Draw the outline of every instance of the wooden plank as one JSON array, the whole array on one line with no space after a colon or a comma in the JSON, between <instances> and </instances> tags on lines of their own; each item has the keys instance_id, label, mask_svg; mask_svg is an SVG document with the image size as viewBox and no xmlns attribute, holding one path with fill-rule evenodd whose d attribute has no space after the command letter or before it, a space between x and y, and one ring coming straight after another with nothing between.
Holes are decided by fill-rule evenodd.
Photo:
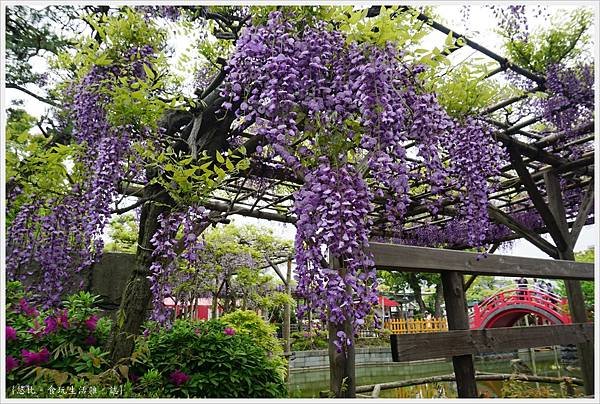
<instances>
[{"instance_id":1,"label":"wooden plank","mask_svg":"<svg viewBox=\"0 0 600 404\"><path fill-rule=\"evenodd\" d=\"M558 175L555 173L548 172L544 174L544 182L546 187L548 206L555 220L559 227L565 246L568 247L570 243L570 236L566 218L566 213L563 201L562 193Z\"/></svg>"},{"instance_id":2,"label":"wooden plank","mask_svg":"<svg viewBox=\"0 0 600 404\"><path fill-rule=\"evenodd\" d=\"M509 145L508 148L511 162L515 170L519 176L531 200L546 226L556 246L560 250L564 250L567 244L566 240L563 237L559 225L556 221L550 209L544 200L532 177L523 161L522 156L515 146Z\"/></svg>"},{"instance_id":3,"label":"wooden plank","mask_svg":"<svg viewBox=\"0 0 600 404\"><path fill-rule=\"evenodd\" d=\"M517 349L557 345L564 345L584 342L593 344L594 332L594 323L576 323L567 325L558 325L497 328L470 330L458 330L445 332L414 334L391 335L393 361L398 362L450 357L458 355L513 351Z\"/></svg>"},{"instance_id":4,"label":"wooden plank","mask_svg":"<svg viewBox=\"0 0 600 404\"><path fill-rule=\"evenodd\" d=\"M439 272L447 270L457 271L466 274L545 278L552 279L567 279L594 280L594 265L590 263L583 263L561 260L553 260L500 255L495 254L482 258L476 253L462 251L371 242L368 251L373 254L376 268L405 272Z\"/></svg>"},{"instance_id":5,"label":"wooden plank","mask_svg":"<svg viewBox=\"0 0 600 404\"><path fill-rule=\"evenodd\" d=\"M443 290L449 330L469 330L469 319L465 293L464 290L464 281L461 273L454 271L445 271L441 273ZM475 378L475 372L473 356L470 352L466 354L454 355L452 357L454 371L456 378L457 392L459 398L475 398L478 396Z\"/></svg>"},{"instance_id":6,"label":"wooden plank","mask_svg":"<svg viewBox=\"0 0 600 404\"><path fill-rule=\"evenodd\" d=\"M488 205L488 212L491 218L498 223L506 226L526 239L548 255L554 258L558 258L558 252L555 246L551 244L544 239L536 232L523 226L508 215L493 205Z\"/></svg>"}]
</instances>

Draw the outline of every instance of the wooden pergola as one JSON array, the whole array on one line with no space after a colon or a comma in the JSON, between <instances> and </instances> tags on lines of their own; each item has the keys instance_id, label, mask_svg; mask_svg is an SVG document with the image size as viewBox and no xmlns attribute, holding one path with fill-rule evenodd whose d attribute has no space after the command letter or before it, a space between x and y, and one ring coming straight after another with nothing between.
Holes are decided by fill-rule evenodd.
<instances>
[{"instance_id":1,"label":"wooden pergola","mask_svg":"<svg viewBox=\"0 0 600 404\"><path fill-rule=\"evenodd\" d=\"M594 223L594 121L587 122L567 134L563 132L548 134L536 130L535 125L543 120L543 116L528 116L513 122L509 119L507 107L516 108L526 103L530 94L545 91L545 79L431 19L425 15L412 10L417 19L433 29L461 40L461 45L445 54L468 48L496 63L497 67L486 75L487 80L509 70L529 80L532 87L518 95L489 106L478 113L495 129L493 138L503 144L508 152L508 162L501 170L501 179L495 180L496 190L490 197L488 208L491 219L511 229L510 233L492 241L495 245L513 239L524 238L557 261L545 261L492 256L476 262L463 252L427 249L426 254L416 247L376 244L371 246L378 268L405 271L428 271L441 272L448 313L450 330L468 330L465 314L464 287L463 274L479 275L533 276L565 279L571 315L581 337L576 338L584 377L586 394L593 394L594 375L593 350L580 283L581 279L594 279L591 265L574 264L574 246L584 225ZM297 220L290 211L293 204L293 194L304 181L277 161L252 161L248 169L226 180L204 206L210 210L293 224ZM457 190L446 189L441 211L432 216L427 206L434 196L427 191L410 197L412 201L404 218L404 230L408 232L424 226L443 226L457 216ZM476 393L472 356L468 350L445 352L453 357L461 397L475 397ZM330 349L332 389L341 386L341 379L353 375L353 358L341 359ZM389 237L383 212L384 198L375 200L373 237ZM512 216L520 212L535 212L541 219L541 225L531 230ZM563 190L583 195L577 204L565 207ZM576 159L565 158L565 151L575 146L583 149ZM335 392L340 396L354 396L354 378L350 377L349 393ZM246 132L240 135L257 145L259 135ZM369 8L368 18L379 14L382 6ZM408 11L410 7L400 7L396 14ZM407 142L408 156L415 146ZM453 249L467 248L460 245L448 245ZM552 243L541 236L546 233L550 235ZM416 171L423 167L415 159ZM534 331L522 333L530 339ZM411 189L418 189L419 184L412 182ZM464 332L456 341L468 338ZM571 137L567 143L562 140L567 136ZM568 185L561 188L561 181ZM502 338L498 332L496 341Z\"/></svg>"}]
</instances>

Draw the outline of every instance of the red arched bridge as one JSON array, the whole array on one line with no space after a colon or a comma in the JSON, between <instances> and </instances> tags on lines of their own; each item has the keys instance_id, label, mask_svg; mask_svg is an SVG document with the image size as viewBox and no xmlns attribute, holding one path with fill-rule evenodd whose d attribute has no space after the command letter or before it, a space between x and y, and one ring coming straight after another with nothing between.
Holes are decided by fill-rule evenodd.
<instances>
[{"instance_id":1,"label":"red arched bridge","mask_svg":"<svg viewBox=\"0 0 600 404\"><path fill-rule=\"evenodd\" d=\"M532 314L539 320L539 324L545 323L556 324L570 324L572 320L566 310L567 300L556 294L534 286L530 288L518 288L503 289L474 306L470 319L470 329L477 329L503 327L510 327L527 314Z\"/></svg>"}]
</instances>

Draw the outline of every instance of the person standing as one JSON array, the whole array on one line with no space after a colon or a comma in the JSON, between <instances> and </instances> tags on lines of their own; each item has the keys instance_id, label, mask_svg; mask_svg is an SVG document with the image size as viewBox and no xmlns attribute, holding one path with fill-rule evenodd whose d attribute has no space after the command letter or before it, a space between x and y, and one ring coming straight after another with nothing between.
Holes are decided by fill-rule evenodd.
<instances>
[{"instance_id":1,"label":"person standing","mask_svg":"<svg viewBox=\"0 0 600 404\"><path fill-rule=\"evenodd\" d=\"M527 288L528 282L526 278L522 277L521 278L517 280L517 285L519 290L517 293L519 297L520 300L524 300L526 292L525 291Z\"/></svg>"}]
</instances>

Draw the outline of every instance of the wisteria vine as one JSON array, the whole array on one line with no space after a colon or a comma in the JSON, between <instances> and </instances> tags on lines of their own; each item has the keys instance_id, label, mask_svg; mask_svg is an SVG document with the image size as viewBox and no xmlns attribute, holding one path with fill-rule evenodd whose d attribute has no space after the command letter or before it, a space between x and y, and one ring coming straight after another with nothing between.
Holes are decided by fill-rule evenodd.
<instances>
[{"instance_id":1,"label":"wisteria vine","mask_svg":"<svg viewBox=\"0 0 600 404\"><path fill-rule=\"evenodd\" d=\"M110 215L110 206L116 196L118 183L123 178L125 171L124 161L131 152L132 142L139 138L140 130L132 125L112 126L107 116L107 108L111 101L109 94L111 88L122 78L133 80L142 79L145 75L143 64L150 64L154 53L153 47L132 48L123 58L120 64L102 67L95 66L77 83L70 89L73 99L69 109L73 122L73 139L81 147L76 160L81 166L80 181L73 183L67 195L36 200L22 206L8 230L9 238L7 245L7 272L10 279L24 279L28 274L22 273L21 268L35 262L40 266L40 279L30 287L47 308L60 303L62 292L71 284L73 272L77 273L100 259L103 247L102 233Z\"/></svg>"}]
</instances>

